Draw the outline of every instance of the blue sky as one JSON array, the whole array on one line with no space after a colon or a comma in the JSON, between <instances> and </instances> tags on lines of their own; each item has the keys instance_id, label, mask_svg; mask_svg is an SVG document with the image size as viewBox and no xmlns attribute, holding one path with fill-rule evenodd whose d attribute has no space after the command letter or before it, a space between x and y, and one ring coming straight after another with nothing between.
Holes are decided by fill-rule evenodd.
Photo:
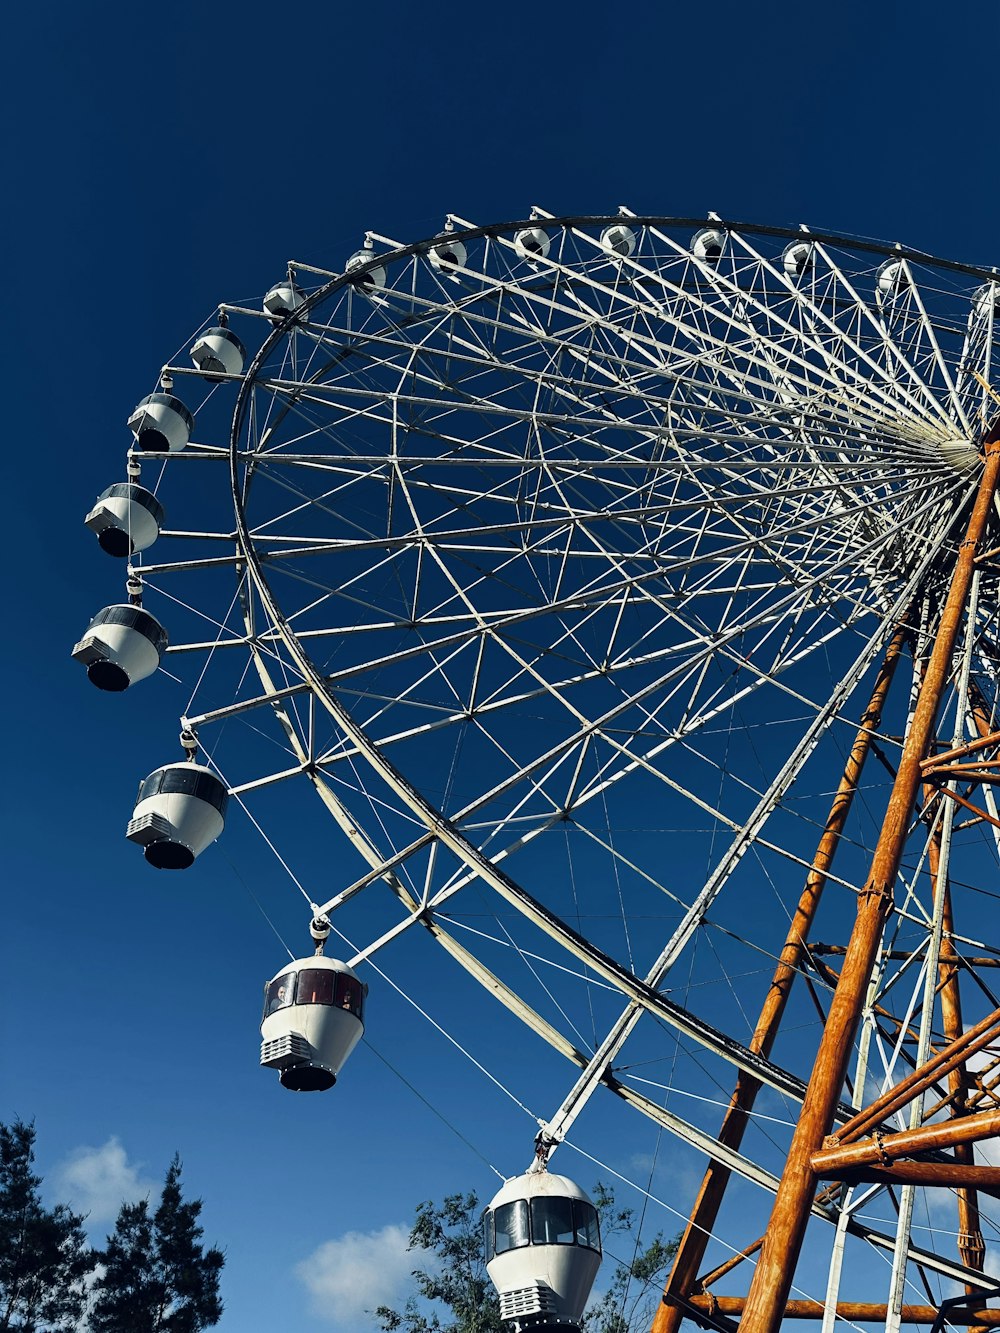
<instances>
[{"instance_id":1,"label":"blue sky","mask_svg":"<svg viewBox=\"0 0 1000 1333\"><path fill-rule=\"evenodd\" d=\"M221 300L256 301L292 257L337 269L369 227L408 242L435 233L450 210L479 223L522 216L536 203L555 213L635 211L840 229L987 265L998 260L994 56L1000 25L993 3L911 3L642 5L577 4L570 6L264 5L19 5L10 19L4 90L8 127L6 342L7 579L13 641L7 655L5 1008L1 1116L36 1117L40 1169L86 1209L99 1236L122 1196L147 1190L179 1150L189 1190L204 1196L207 1239L228 1248L222 1333L287 1326L347 1333L370 1296L359 1274L406 1275L399 1244L417 1201L467 1187L488 1195L495 1178L444 1119L508 1174L526 1165L532 1124L471 1068L462 1075L439 1037L393 1008L394 1031L368 1034L441 1114L435 1116L371 1051L360 1050L332 1095L293 1099L256 1065L259 986L281 964L282 952L245 892L247 881L269 907L276 877L245 850L203 860L189 876L167 879L150 873L121 836L135 780L173 752L177 708L150 693L100 698L67 654L90 614L118 588L81 521L96 492L117 476L127 439L123 421L158 369ZM611 1112L580 1144L627 1176L643 1169L657 1147L652 1134L630 1141ZM670 1189L683 1194L698 1162L670 1145ZM566 1153L561 1166L589 1185L601 1170Z\"/></svg>"}]
</instances>

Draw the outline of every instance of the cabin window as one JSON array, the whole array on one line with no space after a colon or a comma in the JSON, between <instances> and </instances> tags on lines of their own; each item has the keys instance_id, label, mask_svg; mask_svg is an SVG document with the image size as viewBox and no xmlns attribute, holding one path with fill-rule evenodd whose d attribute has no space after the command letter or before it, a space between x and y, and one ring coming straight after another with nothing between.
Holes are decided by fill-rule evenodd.
<instances>
[{"instance_id":1,"label":"cabin window","mask_svg":"<svg viewBox=\"0 0 1000 1333\"><path fill-rule=\"evenodd\" d=\"M559 1244L580 1246L601 1253L598 1213L592 1204L583 1200L549 1196L530 1200L530 1243L534 1245ZM499 1206L484 1215L484 1243L487 1263L497 1254L529 1244L529 1203L523 1199Z\"/></svg>"},{"instance_id":2,"label":"cabin window","mask_svg":"<svg viewBox=\"0 0 1000 1333\"><path fill-rule=\"evenodd\" d=\"M346 973L336 974L337 981L335 995L336 1006L350 1012L360 1019L362 1018L363 1004L363 995L362 984L354 977Z\"/></svg>"},{"instance_id":3,"label":"cabin window","mask_svg":"<svg viewBox=\"0 0 1000 1333\"><path fill-rule=\"evenodd\" d=\"M526 1200L517 1200L512 1202L498 1206L494 1211L495 1241L495 1253L499 1254L509 1250L529 1245L528 1206Z\"/></svg>"},{"instance_id":4,"label":"cabin window","mask_svg":"<svg viewBox=\"0 0 1000 1333\"><path fill-rule=\"evenodd\" d=\"M128 626L135 629L157 648L158 652L162 654L167 645L167 634L151 615L140 608L131 605L117 604L102 609L92 619L88 628L92 629L103 624Z\"/></svg>"},{"instance_id":5,"label":"cabin window","mask_svg":"<svg viewBox=\"0 0 1000 1333\"><path fill-rule=\"evenodd\" d=\"M289 971L269 983L265 988L264 1018L280 1009L290 1006L294 1002L296 974L294 971Z\"/></svg>"},{"instance_id":6,"label":"cabin window","mask_svg":"<svg viewBox=\"0 0 1000 1333\"><path fill-rule=\"evenodd\" d=\"M319 1004L333 1006L335 1002L335 991L338 974L327 969L309 968L299 972L296 1004Z\"/></svg>"},{"instance_id":7,"label":"cabin window","mask_svg":"<svg viewBox=\"0 0 1000 1333\"><path fill-rule=\"evenodd\" d=\"M576 1244L600 1252L601 1248L598 1215L594 1206L584 1200L574 1199L573 1206Z\"/></svg>"},{"instance_id":8,"label":"cabin window","mask_svg":"<svg viewBox=\"0 0 1000 1333\"><path fill-rule=\"evenodd\" d=\"M532 1239L534 1244L574 1244L573 1200L568 1198L543 1196L532 1199L531 1204Z\"/></svg>"},{"instance_id":9,"label":"cabin window","mask_svg":"<svg viewBox=\"0 0 1000 1333\"><path fill-rule=\"evenodd\" d=\"M163 507L152 493L132 483L116 483L106 488L98 497L98 500L121 498L129 500L146 509L154 518L158 525L162 524L165 514Z\"/></svg>"},{"instance_id":10,"label":"cabin window","mask_svg":"<svg viewBox=\"0 0 1000 1333\"><path fill-rule=\"evenodd\" d=\"M191 765L180 763L155 771L140 784L138 801L159 794L184 794L194 796L211 805L224 815L228 801L228 791L218 778Z\"/></svg>"}]
</instances>

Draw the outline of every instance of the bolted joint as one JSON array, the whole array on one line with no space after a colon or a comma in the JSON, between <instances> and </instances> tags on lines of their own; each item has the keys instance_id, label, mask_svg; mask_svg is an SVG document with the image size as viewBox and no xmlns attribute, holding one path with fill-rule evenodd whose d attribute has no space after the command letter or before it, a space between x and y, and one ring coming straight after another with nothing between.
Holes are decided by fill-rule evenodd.
<instances>
[{"instance_id":1,"label":"bolted joint","mask_svg":"<svg viewBox=\"0 0 1000 1333\"><path fill-rule=\"evenodd\" d=\"M534 1143L534 1160L528 1172L541 1172L547 1169L548 1159L560 1142L560 1138L552 1134L547 1124L543 1124L536 1135Z\"/></svg>"},{"instance_id":2,"label":"bolted joint","mask_svg":"<svg viewBox=\"0 0 1000 1333\"><path fill-rule=\"evenodd\" d=\"M983 1236L981 1231L963 1231L958 1234L957 1242L960 1255L967 1266L981 1272L985 1261L986 1249Z\"/></svg>"},{"instance_id":3,"label":"bolted joint","mask_svg":"<svg viewBox=\"0 0 1000 1333\"><path fill-rule=\"evenodd\" d=\"M859 894L859 900L866 903L872 902L887 912L893 907L894 899L891 885L886 882L880 882L872 880L868 882Z\"/></svg>"}]
</instances>

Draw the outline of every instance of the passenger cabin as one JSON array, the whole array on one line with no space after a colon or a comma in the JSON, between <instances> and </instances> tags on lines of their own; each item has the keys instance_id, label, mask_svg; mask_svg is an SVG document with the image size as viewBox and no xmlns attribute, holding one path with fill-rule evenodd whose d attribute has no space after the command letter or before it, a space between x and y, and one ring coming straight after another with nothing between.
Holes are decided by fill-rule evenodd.
<instances>
[{"instance_id":1,"label":"passenger cabin","mask_svg":"<svg viewBox=\"0 0 1000 1333\"><path fill-rule=\"evenodd\" d=\"M180 399L170 394L158 392L149 395L141 400L130 416L127 423L134 435L139 449L152 452L180 452L189 442L195 421L191 413Z\"/></svg>"},{"instance_id":2,"label":"passenger cabin","mask_svg":"<svg viewBox=\"0 0 1000 1333\"><path fill-rule=\"evenodd\" d=\"M623 223L613 223L603 229L600 235L600 243L603 249L615 258L622 259L628 258L635 252L637 245L637 239L635 231Z\"/></svg>"},{"instance_id":3,"label":"passenger cabin","mask_svg":"<svg viewBox=\"0 0 1000 1333\"><path fill-rule=\"evenodd\" d=\"M884 262L879 268L876 275L876 297L880 304L885 300L891 300L904 291L910 284L909 272L904 261L891 259Z\"/></svg>"},{"instance_id":4,"label":"passenger cabin","mask_svg":"<svg viewBox=\"0 0 1000 1333\"><path fill-rule=\"evenodd\" d=\"M346 963L319 954L293 961L266 984L262 1022L260 1065L278 1070L281 1085L293 1091L324 1091L333 1086L345 1061L363 1034L366 987Z\"/></svg>"},{"instance_id":5,"label":"passenger cabin","mask_svg":"<svg viewBox=\"0 0 1000 1333\"><path fill-rule=\"evenodd\" d=\"M304 304L305 295L301 288L291 279L286 278L272 286L264 296L262 304L272 324L277 327L289 316L293 314Z\"/></svg>"},{"instance_id":6,"label":"passenger cabin","mask_svg":"<svg viewBox=\"0 0 1000 1333\"><path fill-rule=\"evenodd\" d=\"M973 296L974 317L978 320L995 319L1000 311L1000 283L990 282L978 288Z\"/></svg>"},{"instance_id":7,"label":"passenger cabin","mask_svg":"<svg viewBox=\"0 0 1000 1333\"><path fill-rule=\"evenodd\" d=\"M807 242L799 241L792 241L784 250L782 256L782 263L785 274L791 278L800 277L809 273L814 266L813 249L812 245Z\"/></svg>"},{"instance_id":8,"label":"passenger cabin","mask_svg":"<svg viewBox=\"0 0 1000 1333\"><path fill-rule=\"evenodd\" d=\"M519 257L531 261L536 261L546 258L549 253L551 243L550 238L546 231L538 226L519 229L515 234L513 239L515 250Z\"/></svg>"},{"instance_id":9,"label":"passenger cabin","mask_svg":"<svg viewBox=\"0 0 1000 1333\"><path fill-rule=\"evenodd\" d=\"M501 1317L535 1333L557 1328L562 1333L577 1333L602 1257L599 1223L596 1209L584 1191L569 1178L542 1170L534 1170L505 1182L483 1213L486 1269L500 1297Z\"/></svg>"},{"instance_id":10,"label":"passenger cabin","mask_svg":"<svg viewBox=\"0 0 1000 1333\"><path fill-rule=\"evenodd\" d=\"M466 266L468 254L466 246L460 241L453 239L446 233L428 252L428 259L433 268L440 270L458 269Z\"/></svg>"},{"instance_id":11,"label":"passenger cabin","mask_svg":"<svg viewBox=\"0 0 1000 1333\"><path fill-rule=\"evenodd\" d=\"M127 827L126 838L143 846L145 859L157 868L174 870L187 868L223 831L228 792L224 783L208 768L188 760L161 766L140 783L132 818Z\"/></svg>"},{"instance_id":12,"label":"passenger cabin","mask_svg":"<svg viewBox=\"0 0 1000 1333\"><path fill-rule=\"evenodd\" d=\"M106 691L119 692L155 673L168 644L167 632L154 617L140 607L130 604L115 604L101 609L92 619L85 634L72 650L72 658L86 665L89 679L98 688Z\"/></svg>"},{"instance_id":13,"label":"passenger cabin","mask_svg":"<svg viewBox=\"0 0 1000 1333\"><path fill-rule=\"evenodd\" d=\"M374 249L363 248L349 256L345 266L345 272L352 275L353 285L365 294L372 294L385 288L387 280L387 271L384 265L373 262L375 258Z\"/></svg>"},{"instance_id":14,"label":"passenger cabin","mask_svg":"<svg viewBox=\"0 0 1000 1333\"><path fill-rule=\"evenodd\" d=\"M246 352L244 345L237 335L227 327L217 326L208 329L198 338L190 350L190 354L195 365L202 373L204 378L213 381L229 376L237 376L242 373Z\"/></svg>"},{"instance_id":15,"label":"passenger cabin","mask_svg":"<svg viewBox=\"0 0 1000 1333\"><path fill-rule=\"evenodd\" d=\"M723 230L716 228L703 228L696 233L692 240L691 249L694 257L706 263L715 264L722 256L725 246L727 237Z\"/></svg>"},{"instance_id":16,"label":"passenger cabin","mask_svg":"<svg viewBox=\"0 0 1000 1333\"><path fill-rule=\"evenodd\" d=\"M134 483L115 483L104 490L85 519L86 526L95 533L102 549L113 557L124 558L150 547L158 536L164 521L164 509L153 493Z\"/></svg>"}]
</instances>

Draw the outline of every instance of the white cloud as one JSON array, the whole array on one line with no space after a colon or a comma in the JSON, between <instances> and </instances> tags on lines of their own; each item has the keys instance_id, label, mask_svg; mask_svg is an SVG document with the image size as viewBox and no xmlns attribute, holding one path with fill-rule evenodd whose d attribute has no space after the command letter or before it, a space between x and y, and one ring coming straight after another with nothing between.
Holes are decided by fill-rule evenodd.
<instances>
[{"instance_id":1,"label":"white cloud","mask_svg":"<svg viewBox=\"0 0 1000 1333\"><path fill-rule=\"evenodd\" d=\"M113 1136L101 1147L82 1147L75 1150L54 1169L53 1180L56 1194L78 1211L87 1214L90 1225L114 1221L123 1202L132 1202L148 1195L158 1188L157 1184L142 1177L139 1166L129 1162L126 1152L118 1138Z\"/></svg>"},{"instance_id":2,"label":"white cloud","mask_svg":"<svg viewBox=\"0 0 1000 1333\"><path fill-rule=\"evenodd\" d=\"M409 1229L401 1225L387 1225L379 1230L367 1233L349 1232L338 1239L325 1242L295 1268L295 1273L310 1293L312 1313L332 1323L345 1325L360 1322L374 1326L373 1312L382 1303L397 1308L404 1303L412 1283L410 1275L414 1268L423 1265L423 1255L407 1251Z\"/></svg>"}]
</instances>

